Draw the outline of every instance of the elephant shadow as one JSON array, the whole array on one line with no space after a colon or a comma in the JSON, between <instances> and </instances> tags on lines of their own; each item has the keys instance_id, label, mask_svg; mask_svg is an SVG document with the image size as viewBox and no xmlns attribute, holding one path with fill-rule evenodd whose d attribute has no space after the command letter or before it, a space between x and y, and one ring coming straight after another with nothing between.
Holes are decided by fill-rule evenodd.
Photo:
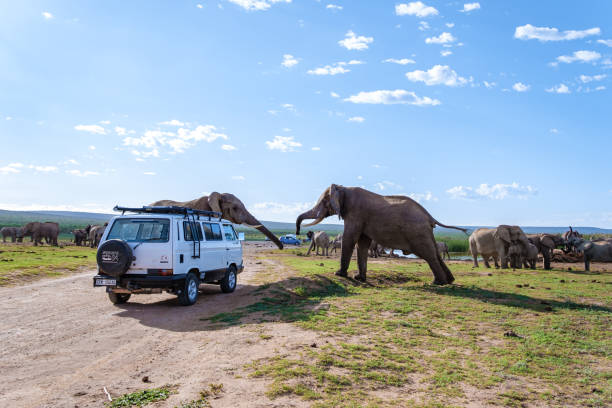
<instances>
[{"instance_id":1,"label":"elephant shadow","mask_svg":"<svg viewBox=\"0 0 612 408\"><path fill-rule=\"evenodd\" d=\"M180 306L175 296L169 295L158 295L161 299L152 299L147 295L133 297L128 303L116 305L121 311L115 315L119 317L132 319L145 326L176 332L213 331L226 329L230 326L237 325L258 324L264 322L279 322L283 323L304 321L321 312L327 310L326 297L351 296L350 286L364 286L361 282L351 279L344 279L341 283L320 274L304 277L292 277L271 283L259 285L239 284L235 292L231 294L223 294L216 285L201 285L198 301L194 305L187 307ZM138 303L142 299L147 303Z\"/></svg>"},{"instance_id":2,"label":"elephant shadow","mask_svg":"<svg viewBox=\"0 0 612 408\"><path fill-rule=\"evenodd\" d=\"M561 309L567 309L593 311L599 311L612 313L612 308L595 304L580 303L569 301L559 301L548 299L542 299L526 295L485 289L475 286L466 286L456 285L440 287L427 285L422 287L414 288L409 288L413 290L422 290L442 295L467 298L475 299L485 303L528 309L538 312L550 312Z\"/></svg>"}]
</instances>

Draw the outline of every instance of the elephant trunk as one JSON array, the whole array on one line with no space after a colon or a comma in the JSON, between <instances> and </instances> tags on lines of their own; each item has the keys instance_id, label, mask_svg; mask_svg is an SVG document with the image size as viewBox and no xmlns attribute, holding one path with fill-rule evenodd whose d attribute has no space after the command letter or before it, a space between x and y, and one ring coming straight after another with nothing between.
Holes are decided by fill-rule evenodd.
<instances>
[{"instance_id":1,"label":"elephant trunk","mask_svg":"<svg viewBox=\"0 0 612 408\"><path fill-rule=\"evenodd\" d=\"M277 237L270 231L259 221L253 216L249 214L247 218L244 223L256 229L262 233L266 236L280 248L278 249L283 249L283 245Z\"/></svg>"},{"instance_id":2,"label":"elephant trunk","mask_svg":"<svg viewBox=\"0 0 612 408\"><path fill-rule=\"evenodd\" d=\"M319 212L316 207L299 215L296 221L296 235L300 235L300 230L301 224L304 219L318 219L316 223L321 222L324 217L319 217L318 214ZM310 224L313 225L315 224Z\"/></svg>"}]
</instances>

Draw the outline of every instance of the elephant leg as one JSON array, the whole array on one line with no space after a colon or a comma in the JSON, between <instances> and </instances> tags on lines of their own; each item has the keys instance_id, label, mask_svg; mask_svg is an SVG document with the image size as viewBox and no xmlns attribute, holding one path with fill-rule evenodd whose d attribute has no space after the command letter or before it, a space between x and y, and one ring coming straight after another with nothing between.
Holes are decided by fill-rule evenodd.
<instances>
[{"instance_id":1,"label":"elephant leg","mask_svg":"<svg viewBox=\"0 0 612 408\"><path fill-rule=\"evenodd\" d=\"M312 240L308 250L306 256L309 256L314 246L314 240Z\"/></svg>"},{"instance_id":2,"label":"elephant leg","mask_svg":"<svg viewBox=\"0 0 612 408\"><path fill-rule=\"evenodd\" d=\"M489 257L487 256L483 256L483 262L486 268L491 268L491 267L488 260Z\"/></svg>"},{"instance_id":3,"label":"elephant leg","mask_svg":"<svg viewBox=\"0 0 612 408\"><path fill-rule=\"evenodd\" d=\"M342 239L341 256L340 269L336 273L336 275L346 277L348 272L349 267L352 254L355 246L357 242L357 233L351 232L346 232L346 224L345 227L345 231Z\"/></svg>"},{"instance_id":4,"label":"elephant leg","mask_svg":"<svg viewBox=\"0 0 612 408\"><path fill-rule=\"evenodd\" d=\"M552 250L544 249L542 252L542 253L544 260L544 269L546 270L550 270L551 268L551 254Z\"/></svg>"},{"instance_id":5,"label":"elephant leg","mask_svg":"<svg viewBox=\"0 0 612 408\"><path fill-rule=\"evenodd\" d=\"M359 238L358 245L357 255L358 261L358 267L359 273L356 279L364 282L366 281L367 263L368 255L368 249L372 240L364 235Z\"/></svg>"},{"instance_id":6,"label":"elephant leg","mask_svg":"<svg viewBox=\"0 0 612 408\"><path fill-rule=\"evenodd\" d=\"M473 268L477 268L479 267L477 258L478 256L478 252L476 244L470 240L470 250L472 254L473 258Z\"/></svg>"},{"instance_id":7,"label":"elephant leg","mask_svg":"<svg viewBox=\"0 0 612 408\"><path fill-rule=\"evenodd\" d=\"M585 255L585 271L590 271L590 259L588 259Z\"/></svg>"},{"instance_id":8,"label":"elephant leg","mask_svg":"<svg viewBox=\"0 0 612 408\"><path fill-rule=\"evenodd\" d=\"M441 259L436 246L435 241L432 235L431 240L422 240L413 248L413 252L428 263L434 275L434 284L439 285L443 285L451 283L455 280L448 268Z\"/></svg>"}]
</instances>

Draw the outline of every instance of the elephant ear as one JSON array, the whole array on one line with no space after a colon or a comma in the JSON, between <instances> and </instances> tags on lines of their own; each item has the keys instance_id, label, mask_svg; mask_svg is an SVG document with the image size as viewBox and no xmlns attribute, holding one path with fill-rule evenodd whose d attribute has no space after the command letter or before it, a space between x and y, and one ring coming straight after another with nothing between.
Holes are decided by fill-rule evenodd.
<instances>
[{"instance_id":1,"label":"elephant ear","mask_svg":"<svg viewBox=\"0 0 612 408\"><path fill-rule=\"evenodd\" d=\"M508 243L511 243L511 240L510 233L507 226L499 226L496 230L493 235L495 239L500 239Z\"/></svg>"},{"instance_id":2,"label":"elephant ear","mask_svg":"<svg viewBox=\"0 0 612 408\"><path fill-rule=\"evenodd\" d=\"M342 201L341 194L337 185L333 184L330 187L330 204L334 212L341 218Z\"/></svg>"},{"instance_id":3,"label":"elephant ear","mask_svg":"<svg viewBox=\"0 0 612 408\"><path fill-rule=\"evenodd\" d=\"M222 213L222 198L220 193L216 192L212 192L209 196L208 199L208 203L213 211L215 212Z\"/></svg>"},{"instance_id":4,"label":"elephant ear","mask_svg":"<svg viewBox=\"0 0 612 408\"><path fill-rule=\"evenodd\" d=\"M543 236L540 241L542 245L548 248L554 249L556 246L556 245L552 237L548 236Z\"/></svg>"}]
</instances>

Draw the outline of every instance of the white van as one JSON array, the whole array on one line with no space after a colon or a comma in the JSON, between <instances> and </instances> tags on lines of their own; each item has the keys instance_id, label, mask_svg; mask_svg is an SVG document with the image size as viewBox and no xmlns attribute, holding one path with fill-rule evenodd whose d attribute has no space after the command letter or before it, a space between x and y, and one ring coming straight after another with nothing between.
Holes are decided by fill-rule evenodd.
<instances>
[{"instance_id":1,"label":"white van","mask_svg":"<svg viewBox=\"0 0 612 408\"><path fill-rule=\"evenodd\" d=\"M121 211L122 215L112 218L101 239L97 253L98 274L93 279L94 287L105 287L111 302L115 304L125 303L132 294L159 293L163 290L177 295L181 305L192 305L197 301L199 283L219 284L223 293L231 293L236 289L237 275L243 271L242 246L239 238L230 222L222 219L220 213L171 206L133 208L115 207L114 211Z\"/></svg>"}]
</instances>

